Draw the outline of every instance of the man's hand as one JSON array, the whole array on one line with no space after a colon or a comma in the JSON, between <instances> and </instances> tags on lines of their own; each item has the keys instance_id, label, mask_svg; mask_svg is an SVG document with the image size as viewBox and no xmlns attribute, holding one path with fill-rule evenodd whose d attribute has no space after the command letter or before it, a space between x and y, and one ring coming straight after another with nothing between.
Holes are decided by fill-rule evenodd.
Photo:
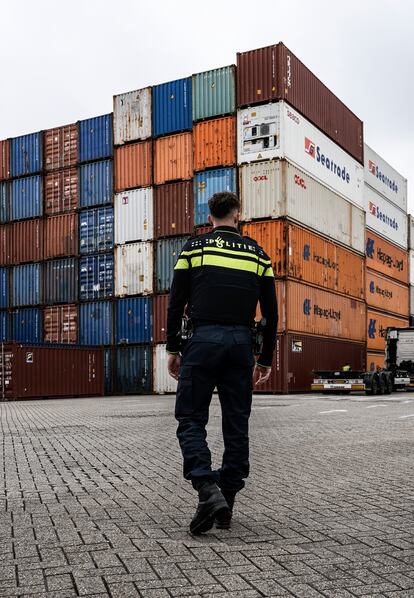
<instances>
[{"instance_id":1,"label":"man's hand","mask_svg":"<svg viewBox=\"0 0 414 598\"><path fill-rule=\"evenodd\" d=\"M254 368L253 377L253 381L255 381L255 386L260 385L265 383L269 380L271 373L271 368L267 368L256 364Z\"/></svg>"},{"instance_id":2,"label":"man's hand","mask_svg":"<svg viewBox=\"0 0 414 598\"><path fill-rule=\"evenodd\" d=\"M179 376L180 369L181 363L181 358L180 354L169 354L168 357L168 369L169 375L175 379L176 380L178 380Z\"/></svg>"}]
</instances>

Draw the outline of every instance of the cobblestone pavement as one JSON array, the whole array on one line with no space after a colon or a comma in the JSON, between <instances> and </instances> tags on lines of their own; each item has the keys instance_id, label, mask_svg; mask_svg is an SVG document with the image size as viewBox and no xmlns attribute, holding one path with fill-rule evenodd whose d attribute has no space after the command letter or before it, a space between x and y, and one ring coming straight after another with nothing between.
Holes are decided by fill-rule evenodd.
<instances>
[{"instance_id":1,"label":"cobblestone pavement","mask_svg":"<svg viewBox=\"0 0 414 598\"><path fill-rule=\"evenodd\" d=\"M181 457L175 435L172 397L130 397L0 403L2 446L0 490L0 596L65 597L72 596L166 598L241 598L295 596L299 598L405 597L414 597L414 395L400 394L391 399L301 397L255 397L251 426L252 474L237 503L232 531L214 530L202 537L193 537L186 531L197 501L189 484L181 479ZM209 429L210 444L217 464L222 450L218 402L214 402Z\"/></svg>"}]
</instances>

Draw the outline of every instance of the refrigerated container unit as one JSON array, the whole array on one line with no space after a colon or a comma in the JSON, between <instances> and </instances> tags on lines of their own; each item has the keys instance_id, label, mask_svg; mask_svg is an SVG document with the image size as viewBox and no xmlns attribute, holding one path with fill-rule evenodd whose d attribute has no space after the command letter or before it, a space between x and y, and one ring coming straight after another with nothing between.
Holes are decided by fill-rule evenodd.
<instances>
[{"instance_id":1,"label":"refrigerated container unit","mask_svg":"<svg viewBox=\"0 0 414 598\"><path fill-rule=\"evenodd\" d=\"M43 145L42 132L37 132L10 139L10 173L11 177L19 177L40 172L43 170Z\"/></svg>"},{"instance_id":2,"label":"refrigerated container unit","mask_svg":"<svg viewBox=\"0 0 414 598\"><path fill-rule=\"evenodd\" d=\"M43 196L42 177L39 175L15 179L11 182L10 191L10 220L13 221L27 219L32 219L43 215Z\"/></svg>"},{"instance_id":3,"label":"refrigerated container unit","mask_svg":"<svg viewBox=\"0 0 414 598\"><path fill-rule=\"evenodd\" d=\"M154 237L159 238L192 234L194 225L194 199L193 184L190 180L184 182L172 183L158 186L154 188Z\"/></svg>"},{"instance_id":4,"label":"refrigerated container unit","mask_svg":"<svg viewBox=\"0 0 414 598\"><path fill-rule=\"evenodd\" d=\"M76 166L78 157L78 123L74 123L59 127L44 131L44 171L51 171Z\"/></svg>"},{"instance_id":5,"label":"refrigerated container unit","mask_svg":"<svg viewBox=\"0 0 414 598\"><path fill-rule=\"evenodd\" d=\"M61 303L66 304L73 303L78 301L78 286L79 282L78 271L78 258L66 258L64 259L53 260L45 262L43 266L44 278L44 303L47 305L59 304Z\"/></svg>"},{"instance_id":6,"label":"refrigerated container unit","mask_svg":"<svg viewBox=\"0 0 414 598\"><path fill-rule=\"evenodd\" d=\"M192 126L192 79L189 77L182 79L173 81L154 86L152 89L152 131L153 137L157 137L187 130L191 130Z\"/></svg>"},{"instance_id":7,"label":"refrigerated container unit","mask_svg":"<svg viewBox=\"0 0 414 598\"><path fill-rule=\"evenodd\" d=\"M112 113L83 120L78 122L79 131L78 152L78 161L81 163L112 157L113 153L113 136Z\"/></svg>"},{"instance_id":8,"label":"refrigerated container unit","mask_svg":"<svg viewBox=\"0 0 414 598\"><path fill-rule=\"evenodd\" d=\"M80 255L102 252L108 252L112 250L114 246L114 210L111 205L110 207L104 207L88 210L82 210L79 214Z\"/></svg>"},{"instance_id":9,"label":"refrigerated container unit","mask_svg":"<svg viewBox=\"0 0 414 598\"><path fill-rule=\"evenodd\" d=\"M70 168L64 170L51 172L45 175L44 180L44 211L46 215L54 215L62 213L77 211L78 205L78 168Z\"/></svg>"},{"instance_id":10,"label":"refrigerated container unit","mask_svg":"<svg viewBox=\"0 0 414 598\"><path fill-rule=\"evenodd\" d=\"M152 298L146 297L136 297L132 298L117 299L115 309L115 342L118 344L128 344L151 343L153 332L152 303Z\"/></svg>"},{"instance_id":11,"label":"refrigerated container unit","mask_svg":"<svg viewBox=\"0 0 414 598\"><path fill-rule=\"evenodd\" d=\"M112 160L106 160L85 164L79 165L79 208L86 208L113 203L113 164Z\"/></svg>"},{"instance_id":12,"label":"refrigerated container unit","mask_svg":"<svg viewBox=\"0 0 414 598\"><path fill-rule=\"evenodd\" d=\"M79 297L80 301L95 301L99 299L108 299L114 296L114 253L107 253L105 254L91 255L85 256L80 258L79 267Z\"/></svg>"},{"instance_id":13,"label":"refrigerated container unit","mask_svg":"<svg viewBox=\"0 0 414 598\"><path fill-rule=\"evenodd\" d=\"M196 173L194 179L195 213L194 221L196 226L204 224L208 222L209 209L208 202L213 194L226 191L236 193L237 191L237 177L235 168L222 168Z\"/></svg>"},{"instance_id":14,"label":"refrigerated container unit","mask_svg":"<svg viewBox=\"0 0 414 598\"><path fill-rule=\"evenodd\" d=\"M152 119L152 87L148 87L113 96L113 119L114 141L114 145L121 145L138 140L144 140L151 137L152 133L151 121Z\"/></svg>"},{"instance_id":15,"label":"refrigerated container unit","mask_svg":"<svg viewBox=\"0 0 414 598\"><path fill-rule=\"evenodd\" d=\"M407 179L398 172L371 148L366 144L364 144L364 171L365 183L396 206L405 213L407 212Z\"/></svg>"},{"instance_id":16,"label":"refrigerated container unit","mask_svg":"<svg viewBox=\"0 0 414 598\"><path fill-rule=\"evenodd\" d=\"M234 65L223 67L195 74L192 77L192 91L193 121L198 121L234 113L236 109L235 94L235 84L236 70Z\"/></svg>"},{"instance_id":17,"label":"refrigerated container unit","mask_svg":"<svg viewBox=\"0 0 414 598\"><path fill-rule=\"evenodd\" d=\"M156 286L157 293L164 293L169 291L171 286L174 271L174 267L177 261L179 255L183 247L189 238L190 237L177 237L175 238L169 238L157 241L156 250L155 268Z\"/></svg>"},{"instance_id":18,"label":"refrigerated container unit","mask_svg":"<svg viewBox=\"0 0 414 598\"><path fill-rule=\"evenodd\" d=\"M82 345L104 345L108 346L113 344L113 303L110 301L96 301L98 302L83 303L79 304L79 343Z\"/></svg>"},{"instance_id":19,"label":"refrigerated container unit","mask_svg":"<svg viewBox=\"0 0 414 598\"><path fill-rule=\"evenodd\" d=\"M149 345L142 345L138 346L123 346L114 348L115 356L114 392L118 394L149 394L152 390L152 347Z\"/></svg>"},{"instance_id":20,"label":"refrigerated container unit","mask_svg":"<svg viewBox=\"0 0 414 598\"><path fill-rule=\"evenodd\" d=\"M407 213L402 210L386 199L366 184L364 186L364 203L366 215L366 227L382 237L405 250L408 248L408 235L409 223Z\"/></svg>"},{"instance_id":21,"label":"refrigerated container unit","mask_svg":"<svg viewBox=\"0 0 414 598\"><path fill-rule=\"evenodd\" d=\"M115 175L115 191L118 192L134 188L150 186L153 180L152 174L153 158L153 144L152 140L129 144L115 149L114 163Z\"/></svg>"},{"instance_id":22,"label":"refrigerated container unit","mask_svg":"<svg viewBox=\"0 0 414 598\"><path fill-rule=\"evenodd\" d=\"M114 199L115 221L115 245L123 244L136 241L148 241L154 239L154 226L153 187L146 187L148 188L135 189L116 194Z\"/></svg>"}]
</instances>

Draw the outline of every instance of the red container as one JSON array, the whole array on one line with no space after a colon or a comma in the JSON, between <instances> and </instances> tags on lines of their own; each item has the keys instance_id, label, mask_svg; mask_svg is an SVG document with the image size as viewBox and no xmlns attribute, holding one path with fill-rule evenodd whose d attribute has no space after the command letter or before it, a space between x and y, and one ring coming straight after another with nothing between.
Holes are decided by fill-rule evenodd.
<instances>
[{"instance_id":1,"label":"red container","mask_svg":"<svg viewBox=\"0 0 414 598\"><path fill-rule=\"evenodd\" d=\"M155 343L166 343L167 314L168 302L169 298L169 294L164 294L162 295L157 295L153 296L153 321L154 325L153 330L153 339Z\"/></svg>"},{"instance_id":2,"label":"red container","mask_svg":"<svg viewBox=\"0 0 414 598\"><path fill-rule=\"evenodd\" d=\"M9 140L2 140L0 143L0 180L4 180L10 178L10 147Z\"/></svg>"},{"instance_id":3,"label":"red container","mask_svg":"<svg viewBox=\"0 0 414 598\"><path fill-rule=\"evenodd\" d=\"M194 235L197 235L195 236L206 234L212 232L212 226L208 225L203 225L205 226L199 226L194 229Z\"/></svg>"},{"instance_id":4,"label":"red container","mask_svg":"<svg viewBox=\"0 0 414 598\"><path fill-rule=\"evenodd\" d=\"M10 235L10 227L9 223L4 225L0 225L0 266L10 265L9 245L10 245L9 241Z\"/></svg>"},{"instance_id":5,"label":"red container","mask_svg":"<svg viewBox=\"0 0 414 598\"><path fill-rule=\"evenodd\" d=\"M72 213L70 214L63 214L46 218L44 222L44 259L67 256L74 256L78 254L78 213Z\"/></svg>"},{"instance_id":6,"label":"red container","mask_svg":"<svg viewBox=\"0 0 414 598\"><path fill-rule=\"evenodd\" d=\"M74 211L78 206L78 173L76 168L73 168L51 173L45 176L44 181L44 202L45 214L49 215Z\"/></svg>"},{"instance_id":7,"label":"red container","mask_svg":"<svg viewBox=\"0 0 414 598\"><path fill-rule=\"evenodd\" d=\"M54 343L77 343L78 339L78 307L74 304L63 305L44 308L43 313L44 337L45 342Z\"/></svg>"},{"instance_id":8,"label":"red container","mask_svg":"<svg viewBox=\"0 0 414 598\"><path fill-rule=\"evenodd\" d=\"M38 262L43 260L43 244L44 222L42 219L34 219L10 223L8 234L8 264L15 265L28 262Z\"/></svg>"},{"instance_id":9,"label":"red container","mask_svg":"<svg viewBox=\"0 0 414 598\"><path fill-rule=\"evenodd\" d=\"M276 45L237 54L237 102L239 107L272 101L285 100L358 161L363 165L363 122L353 113L291 52L281 43Z\"/></svg>"},{"instance_id":10,"label":"red container","mask_svg":"<svg viewBox=\"0 0 414 598\"><path fill-rule=\"evenodd\" d=\"M155 238L180 235L192 234L193 228L194 199L193 196L193 184L189 181L169 184L159 186L154 188L154 230Z\"/></svg>"},{"instance_id":11,"label":"red container","mask_svg":"<svg viewBox=\"0 0 414 598\"><path fill-rule=\"evenodd\" d=\"M78 124L70 124L65 126L48 130L44 132L43 142L44 144L44 170L49 171L64 168L76 165L78 153Z\"/></svg>"},{"instance_id":12,"label":"red container","mask_svg":"<svg viewBox=\"0 0 414 598\"><path fill-rule=\"evenodd\" d=\"M68 396L100 396L104 394L104 356L102 348L59 347L47 346L25 345L14 343L5 343L0 348L0 400Z\"/></svg>"}]
</instances>

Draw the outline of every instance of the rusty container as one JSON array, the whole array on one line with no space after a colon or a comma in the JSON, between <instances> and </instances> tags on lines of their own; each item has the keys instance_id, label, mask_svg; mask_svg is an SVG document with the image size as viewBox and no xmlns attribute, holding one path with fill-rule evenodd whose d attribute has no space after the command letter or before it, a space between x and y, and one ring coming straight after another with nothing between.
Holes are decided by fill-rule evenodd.
<instances>
[{"instance_id":1,"label":"rusty container","mask_svg":"<svg viewBox=\"0 0 414 598\"><path fill-rule=\"evenodd\" d=\"M193 185L189 180L184 182L174 183L159 186L154 188L154 234L155 238L192 234L194 224L194 202Z\"/></svg>"},{"instance_id":2,"label":"rusty container","mask_svg":"<svg viewBox=\"0 0 414 598\"><path fill-rule=\"evenodd\" d=\"M154 155L154 183L158 185L177 180L190 180L193 174L193 158L192 133L183 133L157 139L155 142Z\"/></svg>"},{"instance_id":3,"label":"rusty container","mask_svg":"<svg viewBox=\"0 0 414 598\"><path fill-rule=\"evenodd\" d=\"M47 171L55 170L75 166L77 162L78 150L78 125L75 123L61 127L50 129L44 132L44 169Z\"/></svg>"},{"instance_id":4,"label":"rusty container","mask_svg":"<svg viewBox=\"0 0 414 598\"><path fill-rule=\"evenodd\" d=\"M167 311L169 298L169 294L163 294L159 295L153 295L153 341L156 343L166 343L167 316Z\"/></svg>"},{"instance_id":5,"label":"rusty container","mask_svg":"<svg viewBox=\"0 0 414 598\"><path fill-rule=\"evenodd\" d=\"M78 308L74 303L67 305L62 305L47 307L43 309L44 341L50 343L73 344L78 343Z\"/></svg>"},{"instance_id":6,"label":"rusty container","mask_svg":"<svg viewBox=\"0 0 414 598\"><path fill-rule=\"evenodd\" d=\"M197 171L219 166L233 166L236 162L236 118L233 116L229 116L205 121L195 124L194 131L194 170Z\"/></svg>"},{"instance_id":7,"label":"rusty container","mask_svg":"<svg viewBox=\"0 0 414 598\"><path fill-rule=\"evenodd\" d=\"M382 312L368 309L367 314L367 349L370 351L385 351L386 338L387 327L397 327L404 328L409 326L409 318L404 318L398 317Z\"/></svg>"},{"instance_id":8,"label":"rusty container","mask_svg":"<svg viewBox=\"0 0 414 598\"><path fill-rule=\"evenodd\" d=\"M366 264L368 268L375 271L388 276L403 283L408 284L409 280L408 255L407 251L397 247L383 238L367 229L366 232Z\"/></svg>"},{"instance_id":9,"label":"rusty container","mask_svg":"<svg viewBox=\"0 0 414 598\"><path fill-rule=\"evenodd\" d=\"M74 256L78 255L78 214L74 213L63 214L46 218L44 222L44 259L67 256Z\"/></svg>"},{"instance_id":10,"label":"rusty container","mask_svg":"<svg viewBox=\"0 0 414 598\"><path fill-rule=\"evenodd\" d=\"M115 191L117 192L134 188L148 186L152 184L152 141L144 141L146 142L135 143L120 147L115 150Z\"/></svg>"},{"instance_id":11,"label":"rusty container","mask_svg":"<svg viewBox=\"0 0 414 598\"><path fill-rule=\"evenodd\" d=\"M16 222L9 225L8 238L8 263L12 265L16 265L28 262L38 262L43 260L44 221L41 219L28 220Z\"/></svg>"},{"instance_id":12,"label":"rusty container","mask_svg":"<svg viewBox=\"0 0 414 598\"><path fill-rule=\"evenodd\" d=\"M10 265L10 230L12 225L6 224L2 224L4 225L0 225L0 266Z\"/></svg>"},{"instance_id":13,"label":"rusty container","mask_svg":"<svg viewBox=\"0 0 414 598\"><path fill-rule=\"evenodd\" d=\"M379 368L384 369L385 367L385 354L384 352L378 353L372 352L368 352L367 355L367 371L375 371Z\"/></svg>"},{"instance_id":14,"label":"rusty container","mask_svg":"<svg viewBox=\"0 0 414 598\"><path fill-rule=\"evenodd\" d=\"M44 177L44 211L46 215L52 215L62 213L75 211L78 207L78 172L77 167L49 173Z\"/></svg>"},{"instance_id":15,"label":"rusty container","mask_svg":"<svg viewBox=\"0 0 414 598\"><path fill-rule=\"evenodd\" d=\"M0 140L0 180L5 180L10 178L10 147L9 140Z\"/></svg>"},{"instance_id":16,"label":"rusty container","mask_svg":"<svg viewBox=\"0 0 414 598\"><path fill-rule=\"evenodd\" d=\"M367 269L366 274L366 301L368 306L376 309L408 318L410 311L409 306L410 296L409 298L410 290L408 285L403 285L391 280L385 276L379 274Z\"/></svg>"},{"instance_id":17,"label":"rusty container","mask_svg":"<svg viewBox=\"0 0 414 598\"><path fill-rule=\"evenodd\" d=\"M212 232L213 229L212 226L208 225L203 225L205 226L199 226L195 227L194 231L194 235L197 236L205 234Z\"/></svg>"}]
</instances>

